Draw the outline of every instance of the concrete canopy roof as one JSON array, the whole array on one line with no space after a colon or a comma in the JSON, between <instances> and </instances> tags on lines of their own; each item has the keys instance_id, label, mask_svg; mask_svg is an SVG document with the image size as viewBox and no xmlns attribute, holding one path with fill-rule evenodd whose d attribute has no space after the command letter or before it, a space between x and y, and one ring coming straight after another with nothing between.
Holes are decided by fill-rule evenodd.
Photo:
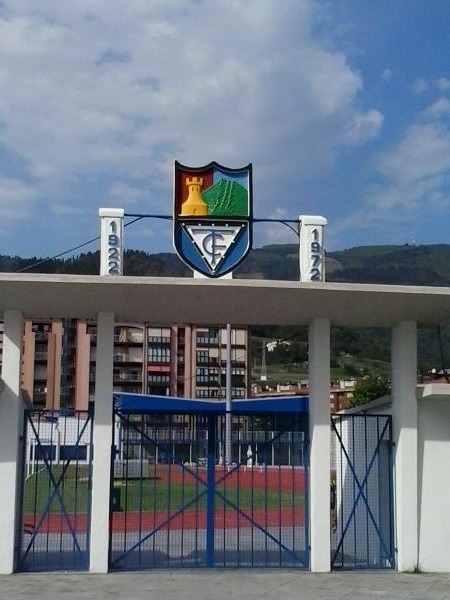
<instances>
[{"instance_id":1,"label":"concrete canopy roof","mask_svg":"<svg viewBox=\"0 0 450 600\"><path fill-rule=\"evenodd\" d=\"M140 277L118 277L67 275L0 274L0 316L6 309L19 309L28 318L96 318L99 311L114 312L116 321L146 321L156 323L222 324L229 322L237 325L266 324L286 324L307 325L316 317L329 317L333 325L358 326L391 326L403 319L416 320L419 326L434 326L450 315L450 288L326 283L302 283L289 281L204 279Z\"/></svg>"}]
</instances>

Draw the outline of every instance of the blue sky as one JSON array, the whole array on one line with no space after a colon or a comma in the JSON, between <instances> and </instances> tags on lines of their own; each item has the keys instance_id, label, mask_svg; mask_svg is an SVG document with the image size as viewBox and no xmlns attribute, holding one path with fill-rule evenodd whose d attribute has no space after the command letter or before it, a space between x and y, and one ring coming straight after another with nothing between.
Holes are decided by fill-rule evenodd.
<instances>
[{"instance_id":1,"label":"blue sky","mask_svg":"<svg viewBox=\"0 0 450 600\"><path fill-rule=\"evenodd\" d=\"M50 256L95 236L99 232L98 207L123 207L130 213L171 214L173 161L197 167L214 160L231 168L253 163L255 216L292 219L303 213L328 217L326 245L330 251L364 244L449 243L448 218L450 178L450 8L449 0L226 0L79 0L70 3L51 0L0 0L0 253L27 256ZM151 252L172 250L171 227L148 219L126 229L126 246ZM292 232L280 225L255 225L255 244L295 242Z\"/></svg>"}]
</instances>

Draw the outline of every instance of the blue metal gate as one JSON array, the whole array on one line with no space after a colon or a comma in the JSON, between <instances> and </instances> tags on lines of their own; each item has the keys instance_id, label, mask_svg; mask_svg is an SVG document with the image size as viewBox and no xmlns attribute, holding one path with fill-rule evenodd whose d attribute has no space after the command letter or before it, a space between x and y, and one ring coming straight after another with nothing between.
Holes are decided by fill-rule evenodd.
<instances>
[{"instance_id":1,"label":"blue metal gate","mask_svg":"<svg viewBox=\"0 0 450 600\"><path fill-rule=\"evenodd\" d=\"M395 568L394 544L393 494L392 439L392 416L380 415L341 414L332 416L332 478L331 482L332 498L332 568Z\"/></svg>"},{"instance_id":2,"label":"blue metal gate","mask_svg":"<svg viewBox=\"0 0 450 600\"><path fill-rule=\"evenodd\" d=\"M139 409L122 394L116 403L116 451L112 466L110 564L111 570L192 567L309 567L308 514L308 415L304 402L299 412L300 402L284 403L280 401L276 413L274 402L236 401L233 407L232 432L232 464L224 465L225 447L225 417L223 403L148 397L150 404Z\"/></svg>"},{"instance_id":3,"label":"blue metal gate","mask_svg":"<svg viewBox=\"0 0 450 600\"><path fill-rule=\"evenodd\" d=\"M23 453L23 472L21 494L21 512L19 523L16 571L87 570L89 561L89 543L91 487L92 435L92 416L86 411L70 411L26 410L24 416Z\"/></svg>"}]
</instances>

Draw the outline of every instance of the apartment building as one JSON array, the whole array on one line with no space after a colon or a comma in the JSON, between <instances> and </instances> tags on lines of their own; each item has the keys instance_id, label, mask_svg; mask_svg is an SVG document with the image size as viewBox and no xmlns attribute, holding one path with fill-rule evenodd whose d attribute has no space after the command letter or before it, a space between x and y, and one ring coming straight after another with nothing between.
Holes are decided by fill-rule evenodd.
<instances>
[{"instance_id":1,"label":"apartment building","mask_svg":"<svg viewBox=\"0 0 450 600\"><path fill-rule=\"evenodd\" d=\"M295 383L270 385L266 383L264 387L259 383L255 383L251 384L252 395L256 397L261 396L281 397L286 396L309 396L310 392L309 384L309 380L302 380ZM357 381L356 379L338 379L330 381L330 412L335 413L347 408L348 404L352 397Z\"/></svg>"},{"instance_id":2,"label":"apartment building","mask_svg":"<svg viewBox=\"0 0 450 600\"><path fill-rule=\"evenodd\" d=\"M208 399L223 399L225 395L226 363L226 329L219 327L201 327L185 325L158 326L140 323L118 323L115 328L114 339L114 363L113 386L115 391ZM34 406L50 409L66 408L87 409L90 402L94 400L96 351L96 324L79 320L66 319L42 322L24 321L22 363L22 385L24 397ZM248 353L248 333L246 327L232 328L232 398L243 398L249 395L250 379ZM0 362L2 343L2 324L0 330Z\"/></svg>"}]
</instances>

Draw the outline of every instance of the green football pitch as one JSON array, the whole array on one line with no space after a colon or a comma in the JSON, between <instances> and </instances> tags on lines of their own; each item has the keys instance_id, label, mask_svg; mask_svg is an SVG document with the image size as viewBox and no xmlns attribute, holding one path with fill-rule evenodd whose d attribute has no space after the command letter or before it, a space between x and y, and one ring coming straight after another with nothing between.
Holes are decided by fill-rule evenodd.
<instances>
[{"instance_id":1,"label":"green football pitch","mask_svg":"<svg viewBox=\"0 0 450 600\"><path fill-rule=\"evenodd\" d=\"M190 477L184 481L178 476L171 478L167 472L166 476L144 479L116 480L114 484L114 492L122 510L133 511L145 511L176 510L189 504L194 508L202 509L206 507L206 494L207 488L205 484ZM46 469L29 477L25 483L23 509L24 513L39 513L46 508L51 498L50 512L61 512L61 498L66 512L86 512L89 504L89 481L81 469L76 472L69 470L55 492L55 486ZM284 490L280 488L243 485L235 485L226 479L215 486L215 507L228 507L229 502L241 508L273 508L302 507L304 500L304 492L300 490ZM54 480L58 482L59 474L57 470L53 472Z\"/></svg>"}]
</instances>

